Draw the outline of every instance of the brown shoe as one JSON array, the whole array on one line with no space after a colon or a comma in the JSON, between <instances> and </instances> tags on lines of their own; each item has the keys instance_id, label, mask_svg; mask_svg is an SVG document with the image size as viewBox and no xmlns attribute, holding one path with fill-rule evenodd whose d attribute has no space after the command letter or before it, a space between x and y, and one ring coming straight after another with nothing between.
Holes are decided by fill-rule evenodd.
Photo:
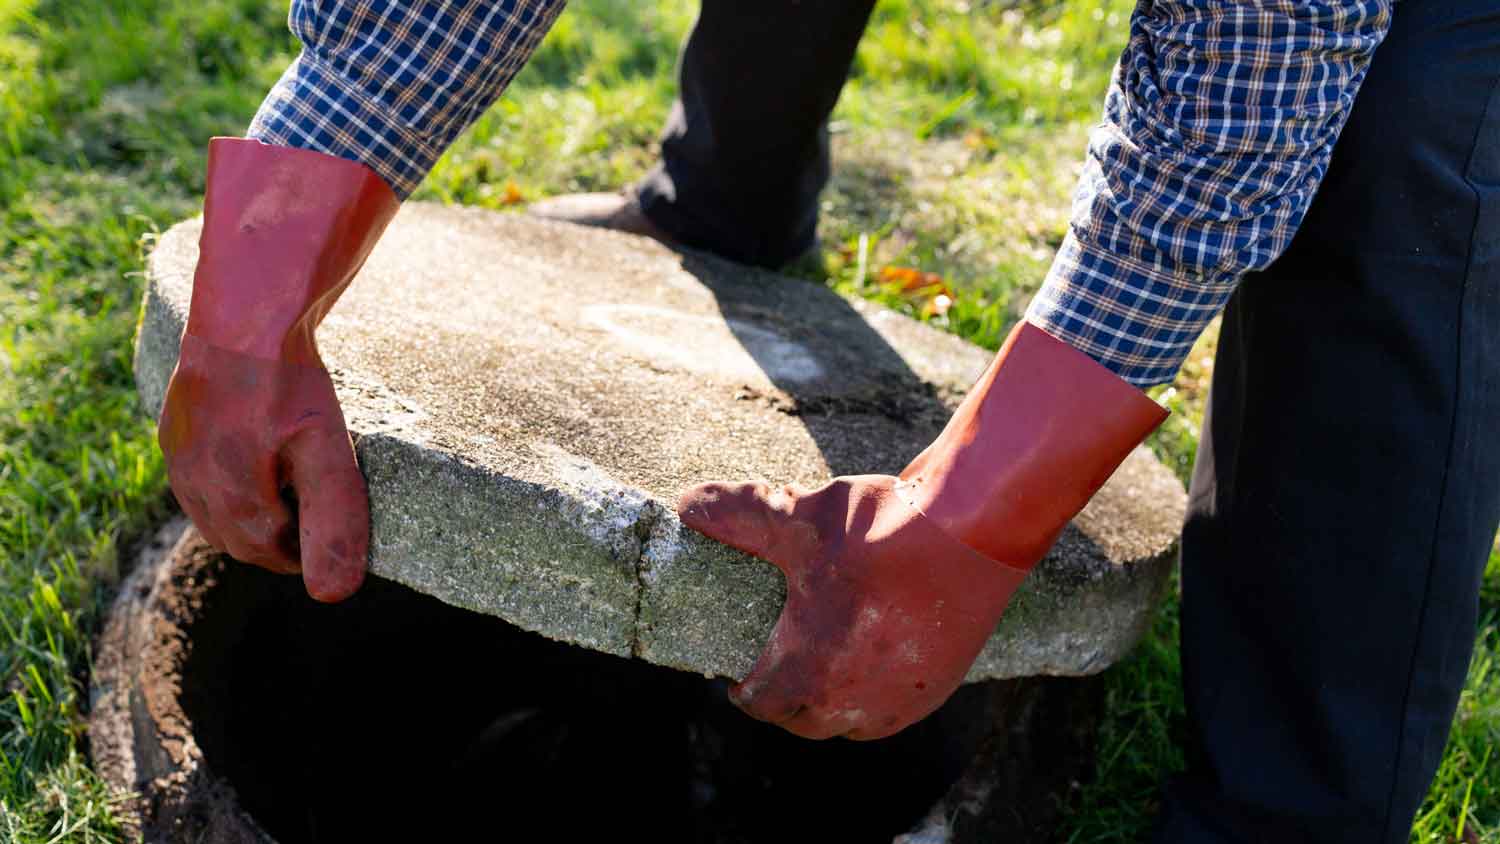
<instances>
[{"instance_id":1,"label":"brown shoe","mask_svg":"<svg viewBox=\"0 0 1500 844\"><path fill-rule=\"evenodd\" d=\"M600 192L562 195L540 200L531 204L525 212L530 216L610 229L645 236L674 247L678 245L673 237L652 222L645 214L635 197L629 194Z\"/></svg>"}]
</instances>

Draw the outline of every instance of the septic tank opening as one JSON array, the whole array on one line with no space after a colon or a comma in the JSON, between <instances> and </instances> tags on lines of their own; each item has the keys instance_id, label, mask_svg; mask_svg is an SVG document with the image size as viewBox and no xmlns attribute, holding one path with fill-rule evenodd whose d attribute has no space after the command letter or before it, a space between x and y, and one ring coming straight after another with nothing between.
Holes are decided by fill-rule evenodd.
<instances>
[{"instance_id":1,"label":"septic tank opening","mask_svg":"<svg viewBox=\"0 0 1500 844\"><path fill-rule=\"evenodd\" d=\"M938 713L895 737L877 742L807 741L747 718L725 700L727 683L549 641L492 618L456 608L376 577L347 603L327 607L307 599L298 580L231 563L187 627L193 648L182 670L181 702L208 767L235 787L242 806L280 843L468 839L516 841L578 841L626 835L647 840L701 842L886 841L916 825L959 778L995 727L995 683L966 686Z\"/></svg>"}]
</instances>

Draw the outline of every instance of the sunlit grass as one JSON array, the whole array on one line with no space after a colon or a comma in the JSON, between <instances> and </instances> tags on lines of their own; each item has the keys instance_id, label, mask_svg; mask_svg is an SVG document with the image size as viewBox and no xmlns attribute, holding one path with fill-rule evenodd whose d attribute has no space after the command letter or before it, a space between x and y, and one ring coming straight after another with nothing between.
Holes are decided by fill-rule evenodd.
<instances>
[{"instance_id":1,"label":"sunlit grass","mask_svg":"<svg viewBox=\"0 0 1500 844\"><path fill-rule=\"evenodd\" d=\"M285 30L286 0L0 0L0 441L0 842L119 841L109 801L82 759L86 653L123 547L160 513L165 486L151 427L131 388L130 342L137 315L141 240L197 209L207 136L241 133L257 103L297 48ZM836 173L824 197L821 253L792 271L920 315L920 304L890 293L877 282L882 265L909 265L942 275L957 297L938 325L992 348L1021 313L1063 233L1072 182L1131 3L886 0L879 5L834 120ZM576 0L515 86L442 161L418 197L511 209L512 187L528 199L578 190L609 190L637 178L655 160L657 132L671 101L677 48L697 10L690 1ZM1111 673L1096 782L1077 794L1060 840L1139 842L1153 810L1160 777L1181 763L1175 602L1168 602L1144 646ZM1412 840L1500 842L1500 700L1500 563L1492 560L1484 601L1486 620L1452 739ZM1212 332L1163 399L1175 412L1152 446L1184 478L1189 471L1212 364Z\"/></svg>"}]
</instances>

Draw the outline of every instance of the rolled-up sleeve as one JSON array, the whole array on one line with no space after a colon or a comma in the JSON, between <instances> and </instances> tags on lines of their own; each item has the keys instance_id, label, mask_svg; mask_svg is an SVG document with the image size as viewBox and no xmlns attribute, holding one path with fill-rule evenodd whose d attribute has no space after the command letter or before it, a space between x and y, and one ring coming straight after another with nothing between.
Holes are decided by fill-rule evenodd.
<instances>
[{"instance_id":1,"label":"rolled-up sleeve","mask_svg":"<svg viewBox=\"0 0 1500 844\"><path fill-rule=\"evenodd\" d=\"M565 4L562 0L293 0L288 23L304 48L264 100L246 135L272 144L310 149L357 161L371 167L404 199L416 188L446 148L499 97L536 48Z\"/></svg>"},{"instance_id":2,"label":"rolled-up sleeve","mask_svg":"<svg viewBox=\"0 0 1500 844\"><path fill-rule=\"evenodd\" d=\"M1091 356L1131 383L1144 387L1171 380L1206 325L1220 311L1245 273L1266 267L1285 250L1312 201L1371 60L1392 22L1394 0L1236 2L1140 0L1131 20L1130 36L1107 93L1103 122L1091 134L1085 167L1073 200L1069 230L1042 287L1027 311L1028 320Z\"/></svg>"}]
</instances>

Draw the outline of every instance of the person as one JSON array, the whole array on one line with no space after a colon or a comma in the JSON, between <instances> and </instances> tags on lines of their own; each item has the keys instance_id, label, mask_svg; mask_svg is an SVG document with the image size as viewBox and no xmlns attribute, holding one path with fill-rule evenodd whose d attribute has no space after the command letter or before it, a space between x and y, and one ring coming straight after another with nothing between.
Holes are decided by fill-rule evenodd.
<instances>
[{"instance_id":1,"label":"person","mask_svg":"<svg viewBox=\"0 0 1500 844\"><path fill-rule=\"evenodd\" d=\"M1031 307L941 437L898 476L840 477L816 491L714 481L685 492L678 507L686 524L770 560L788 573L788 603L765 654L733 694L747 712L807 737L888 735L931 711L953 690L1014 589L1057 532L1164 415L1141 389L1170 380L1203 328L1222 311L1223 326L1182 544L1182 648L1190 746L1187 770L1168 785L1156 842L1402 842L1438 764L1472 651L1480 581L1500 512L1500 240L1500 15L1484 0L1370 0L1140 0L1085 161L1065 241ZM181 356L162 410L160 437L173 490L208 541L245 562L301 575L314 598L339 601L360 587L369 537L365 491L313 333L398 208L443 151L506 87L562 8L562 0L293 0L289 23L304 47L257 112L245 139L215 139L210 146L202 248ZM772 267L810 248L829 162L826 126L874 1L706 0L681 56L679 89L654 170L625 192L554 200L537 212L632 231Z\"/></svg>"}]
</instances>

